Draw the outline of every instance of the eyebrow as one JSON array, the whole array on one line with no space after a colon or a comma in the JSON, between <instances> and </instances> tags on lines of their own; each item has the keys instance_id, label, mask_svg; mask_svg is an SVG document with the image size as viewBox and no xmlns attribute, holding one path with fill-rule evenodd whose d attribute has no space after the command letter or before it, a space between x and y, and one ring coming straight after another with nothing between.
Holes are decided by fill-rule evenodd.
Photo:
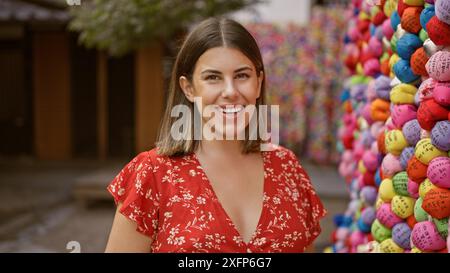
<instances>
[{"instance_id":1,"label":"eyebrow","mask_svg":"<svg viewBox=\"0 0 450 273\"><path fill-rule=\"evenodd\" d=\"M201 74L211 73L214 74L221 74L223 73L217 70L209 69L202 71ZM252 71L254 70L250 67L247 66L240 68L234 71L234 73L242 72L243 71L248 70Z\"/></svg>"}]
</instances>

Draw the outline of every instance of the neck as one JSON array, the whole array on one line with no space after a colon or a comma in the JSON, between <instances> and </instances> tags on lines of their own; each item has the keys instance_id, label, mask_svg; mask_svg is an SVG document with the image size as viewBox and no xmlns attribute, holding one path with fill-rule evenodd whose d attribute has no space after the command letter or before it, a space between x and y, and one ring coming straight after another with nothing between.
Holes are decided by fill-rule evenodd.
<instances>
[{"instance_id":1,"label":"neck","mask_svg":"<svg viewBox=\"0 0 450 273\"><path fill-rule=\"evenodd\" d=\"M226 157L230 156L235 158L242 156L242 145L243 141L235 140L201 140L198 151L196 152L206 155L214 157Z\"/></svg>"}]
</instances>

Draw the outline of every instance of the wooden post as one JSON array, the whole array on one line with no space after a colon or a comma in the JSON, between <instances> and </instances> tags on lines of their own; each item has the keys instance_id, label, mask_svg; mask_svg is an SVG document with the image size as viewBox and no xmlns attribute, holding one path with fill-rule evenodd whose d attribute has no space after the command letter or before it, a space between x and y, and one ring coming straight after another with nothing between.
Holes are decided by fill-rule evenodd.
<instances>
[{"instance_id":1,"label":"wooden post","mask_svg":"<svg viewBox=\"0 0 450 273\"><path fill-rule=\"evenodd\" d=\"M72 155L71 126L71 107L70 84L70 68L69 37L64 31L47 31L45 32L35 32L33 38L33 74L34 96L34 131L35 153L38 159L69 159Z\"/></svg>"},{"instance_id":2,"label":"wooden post","mask_svg":"<svg viewBox=\"0 0 450 273\"><path fill-rule=\"evenodd\" d=\"M105 52L99 51L97 55L97 106L98 140L98 149L97 153L100 160L105 160L108 154L108 105L107 66L107 56Z\"/></svg>"},{"instance_id":3,"label":"wooden post","mask_svg":"<svg viewBox=\"0 0 450 273\"><path fill-rule=\"evenodd\" d=\"M135 57L135 62L136 92L135 101L136 109L135 113L136 147L136 152L148 150L154 147L163 111L164 86L163 73L163 49L161 44L154 44L151 46L137 50Z\"/></svg>"}]
</instances>

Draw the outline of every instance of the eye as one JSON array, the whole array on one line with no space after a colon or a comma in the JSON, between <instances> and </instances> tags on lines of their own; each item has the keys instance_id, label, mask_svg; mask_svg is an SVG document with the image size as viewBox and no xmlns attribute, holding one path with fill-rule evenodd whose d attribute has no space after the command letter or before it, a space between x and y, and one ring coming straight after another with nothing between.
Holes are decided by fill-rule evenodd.
<instances>
[{"instance_id":1,"label":"eye","mask_svg":"<svg viewBox=\"0 0 450 273\"><path fill-rule=\"evenodd\" d=\"M244 73L241 73L237 74L236 78L241 79L248 79L250 76L248 74Z\"/></svg>"},{"instance_id":2,"label":"eye","mask_svg":"<svg viewBox=\"0 0 450 273\"><path fill-rule=\"evenodd\" d=\"M220 79L219 76L215 75L209 75L204 79L208 80L215 81Z\"/></svg>"}]
</instances>

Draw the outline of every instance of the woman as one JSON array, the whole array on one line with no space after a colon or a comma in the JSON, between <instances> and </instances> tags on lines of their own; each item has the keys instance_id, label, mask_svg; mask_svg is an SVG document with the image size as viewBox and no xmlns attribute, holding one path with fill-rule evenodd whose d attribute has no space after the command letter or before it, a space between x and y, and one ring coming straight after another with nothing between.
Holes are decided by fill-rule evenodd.
<instances>
[{"instance_id":1,"label":"woman","mask_svg":"<svg viewBox=\"0 0 450 273\"><path fill-rule=\"evenodd\" d=\"M118 207L107 246L106 252L303 252L320 233L319 219L325 215L325 211L311 184L307 175L292 152L282 147L273 145L271 151L262 151L261 146L263 142L261 137L249 138L249 125L256 114L246 116L246 109L253 105L258 110L264 102L265 83L263 62L256 41L244 27L233 20L212 18L202 22L188 35L179 52L174 65L167 106L156 148L139 154L121 171L108 187ZM205 127L191 121L194 113L200 113L203 124L207 124L211 116L207 117L199 110L212 107L216 120L223 125L214 127L214 137L205 137ZM172 116L174 107L182 105L193 114L184 117L185 130L181 139L174 132L173 127L179 120ZM245 130L245 140L240 140L235 136ZM231 134L233 140L220 140ZM200 139L193 137L201 135Z\"/></svg>"}]
</instances>

